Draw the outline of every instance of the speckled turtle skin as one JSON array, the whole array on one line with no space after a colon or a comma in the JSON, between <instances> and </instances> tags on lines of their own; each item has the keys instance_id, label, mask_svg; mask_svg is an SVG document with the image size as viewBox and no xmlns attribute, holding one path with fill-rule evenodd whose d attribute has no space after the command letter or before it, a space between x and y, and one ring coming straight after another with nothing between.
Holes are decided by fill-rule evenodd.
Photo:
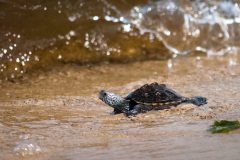
<instances>
[{"instance_id":1,"label":"speckled turtle skin","mask_svg":"<svg viewBox=\"0 0 240 160\"><path fill-rule=\"evenodd\" d=\"M104 90L100 91L99 96L100 99L104 102L110 106L114 108L114 113L116 114L120 113L124 113L128 116L146 112L152 110L158 110L167 109L173 106L176 106L182 103L191 103L196 105L199 106L203 105L207 103L207 99L204 97L198 96L189 98L187 97L182 96L176 92L169 88L164 84L159 84L155 82L156 83L146 84L132 92L127 96L126 97L122 97L110 92L108 92Z\"/></svg>"}]
</instances>

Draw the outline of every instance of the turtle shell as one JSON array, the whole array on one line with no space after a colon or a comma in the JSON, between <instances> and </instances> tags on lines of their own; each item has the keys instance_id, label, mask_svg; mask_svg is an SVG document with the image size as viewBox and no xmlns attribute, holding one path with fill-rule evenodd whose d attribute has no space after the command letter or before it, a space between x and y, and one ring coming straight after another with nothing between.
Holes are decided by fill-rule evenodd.
<instances>
[{"instance_id":1,"label":"turtle shell","mask_svg":"<svg viewBox=\"0 0 240 160\"><path fill-rule=\"evenodd\" d=\"M146 84L141 87L137 89L131 93L125 98L128 100L132 100L138 103L149 103L147 104L156 103L165 103L178 102L182 100L183 100L184 97L183 97L171 89L166 87L166 85L164 84L159 84L155 82L156 83Z\"/></svg>"}]
</instances>

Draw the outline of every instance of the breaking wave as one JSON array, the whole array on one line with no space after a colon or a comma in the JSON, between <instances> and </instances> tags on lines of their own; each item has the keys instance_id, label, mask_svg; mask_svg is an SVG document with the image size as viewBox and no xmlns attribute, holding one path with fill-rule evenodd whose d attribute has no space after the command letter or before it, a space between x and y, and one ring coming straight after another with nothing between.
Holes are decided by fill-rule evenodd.
<instances>
[{"instance_id":1,"label":"breaking wave","mask_svg":"<svg viewBox=\"0 0 240 160\"><path fill-rule=\"evenodd\" d=\"M65 62L72 62L83 63L107 61L125 61L132 58L141 57L145 58L149 57L153 57L162 59L171 57L172 55L187 54L197 51L203 52L209 55L222 55L228 53L238 53L240 45L240 2L236 0L221 1L215 0L208 0L204 1L200 0L193 1L177 0L169 0L155 1L139 0L127 1L123 0L115 1L105 0L91 1L79 0L71 1L57 0L42 2L19 2L8 0L0 1L0 18L1 22L0 31L0 73L2 78L12 78L39 67Z\"/></svg>"}]
</instances>

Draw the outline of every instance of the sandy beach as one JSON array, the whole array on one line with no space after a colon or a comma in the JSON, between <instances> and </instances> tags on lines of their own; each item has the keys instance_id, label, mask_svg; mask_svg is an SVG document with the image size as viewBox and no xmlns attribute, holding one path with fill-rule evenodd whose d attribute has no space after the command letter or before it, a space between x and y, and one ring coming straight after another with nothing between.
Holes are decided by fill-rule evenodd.
<instances>
[{"instance_id":1,"label":"sandy beach","mask_svg":"<svg viewBox=\"0 0 240 160\"><path fill-rule=\"evenodd\" d=\"M152 159L175 160L195 159L224 160L238 160L240 151L239 129L228 134L213 134L208 131L209 126L217 119L239 119L240 113L239 105L240 89L240 70L239 63L240 59L238 55L227 55L229 56L213 57L200 56L192 57L180 57L164 61L146 61L123 64L102 64L90 66L80 66L72 64L64 65L47 72L27 75L24 79L13 82L2 82L0 98L0 142L0 160L15 159L29 159L50 160L69 159L73 160L84 159ZM122 114L116 115L111 114L113 110L98 99L98 90L105 89L120 94L125 95L144 84L153 82L163 83L186 96L202 95L208 98L208 104L198 107L188 104L183 104L175 108L159 111L152 111L129 118Z\"/></svg>"}]
</instances>

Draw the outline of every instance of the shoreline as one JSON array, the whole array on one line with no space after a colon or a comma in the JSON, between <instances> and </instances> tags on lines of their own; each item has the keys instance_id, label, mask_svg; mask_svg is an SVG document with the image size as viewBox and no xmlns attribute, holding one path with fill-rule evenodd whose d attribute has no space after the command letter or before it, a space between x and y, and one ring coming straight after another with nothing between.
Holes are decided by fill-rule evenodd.
<instances>
[{"instance_id":1,"label":"shoreline","mask_svg":"<svg viewBox=\"0 0 240 160\"><path fill-rule=\"evenodd\" d=\"M213 135L206 130L215 119L238 119L240 114L239 104L240 76L240 55L228 55L220 57L188 57L172 59L165 61L146 61L123 64L106 64L88 67L73 65L66 65L61 68L31 77L26 81L15 83L1 83L2 94L0 96L1 116L0 123L0 135L3 154L0 155L0 159L17 159L21 158L28 159L117 159L144 159L148 158L155 159L186 159L192 157L199 159L239 159L239 130L226 134ZM146 83L150 83L155 81L166 84L180 93L187 96L201 95L208 97L208 104L201 107L185 104L169 110L153 111L139 115L130 119L122 115L111 115L112 109L99 101L96 95L100 89L107 89L122 95L126 95L133 90ZM34 144L32 150L23 150L27 143Z\"/></svg>"}]
</instances>

